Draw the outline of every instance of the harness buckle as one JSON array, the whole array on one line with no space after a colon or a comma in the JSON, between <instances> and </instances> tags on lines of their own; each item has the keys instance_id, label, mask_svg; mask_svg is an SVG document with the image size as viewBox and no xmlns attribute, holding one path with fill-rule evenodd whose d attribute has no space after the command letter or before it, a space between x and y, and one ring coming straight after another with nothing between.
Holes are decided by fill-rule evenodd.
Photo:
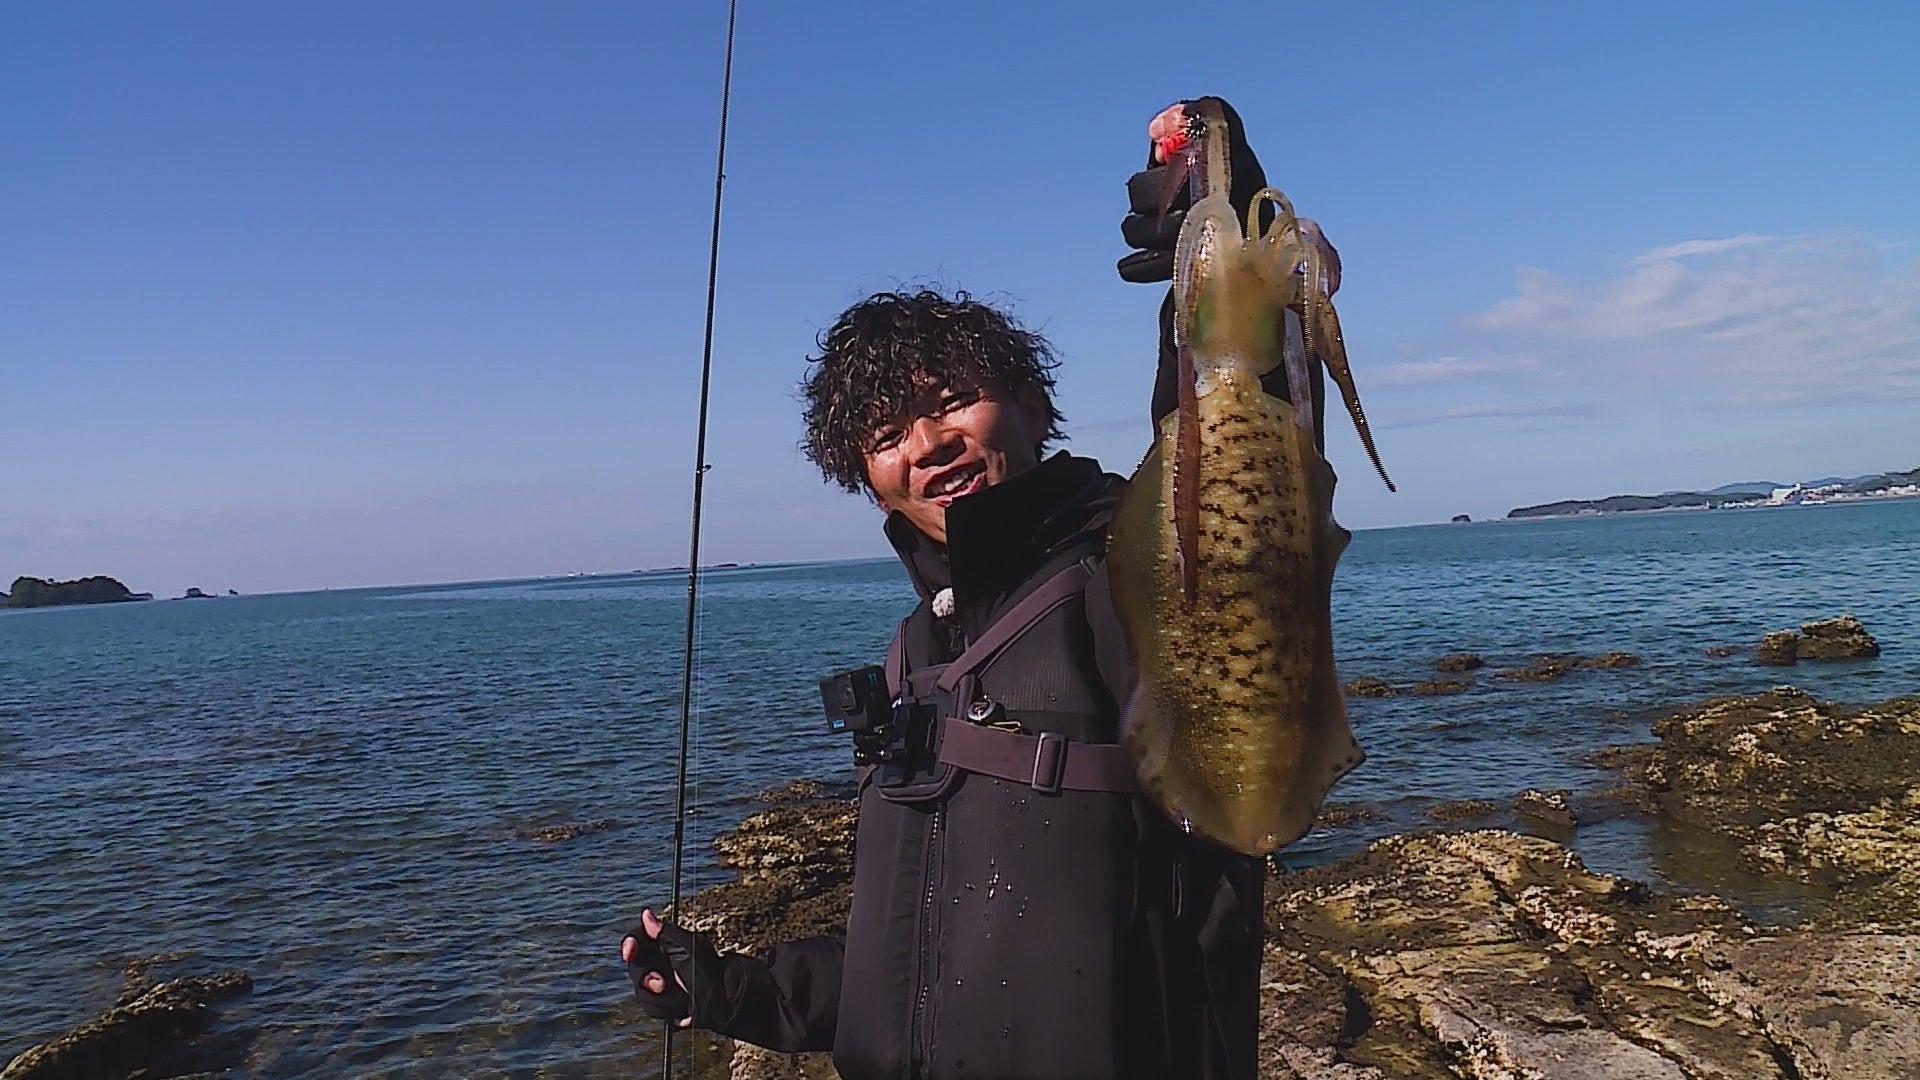
<instances>
[{"instance_id":1,"label":"harness buckle","mask_svg":"<svg viewBox=\"0 0 1920 1080\"><path fill-rule=\"evenodd\" d=\"M1040 732L1037 737L1030 781L1031 788L1042 795L1057 795L1061 792L1068 741L1066 737L1056 732Z\"/></svg>"}]
</instances>

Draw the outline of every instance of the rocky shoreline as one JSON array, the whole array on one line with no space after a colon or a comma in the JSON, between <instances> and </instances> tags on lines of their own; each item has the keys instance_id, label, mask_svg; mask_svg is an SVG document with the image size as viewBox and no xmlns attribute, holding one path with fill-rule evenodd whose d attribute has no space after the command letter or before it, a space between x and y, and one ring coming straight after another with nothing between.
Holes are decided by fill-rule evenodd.
<instances>
[{"instance_id":1,"label":"rocky shoreline","mask_svg":"<svg viewBox=\"0 0 1920 1080\"><path fill-rule=\"evenodd\" d=\"M1565 790L1519 790L1507 804L1481 800L1433 805L1422 823L1332 863L1273 873L1267 892L1260 1076L1314 1080L1518 1080L1920 1077L1920 694L1862 707L1831 704L1784 686L1760 695L1710 699L1653 722L1654 742L1611 748L1594 759L1619 775L1614 789L1574 804ZM750 950L839 927L848 909L856 811L849 787L803 780L759 797L767 805L716 841L719 861L738 876L688 898L678 915L729 948ZM129 962L121 999L102 1016L0 1067L0 1080L217 1075L238 1059L218 1034L206 1038L214 1002L249 989L244 972L155 980L184 957L152 957ZM1791 886L1803 902L1790 916L1743 911L1718 871L1679 857L1662 862L1659 885L1588 870L1570 847L1582 829L1626 813L1731 857L1748 878ZM696 1075L751 1080L833 1080L826 1055L781 1055L718 1040ZM1320 824L1363 829L1385 817L1367 804L1328 803ZM600 820L516 831L530 841L555 842L613 826ZM1460 653L1443 670L1471 673L1480 658ZM1626 664L1554 657L1566 666L1608 668ZM1496 816L1525 832L1483 827Z\"/></svg>"},{"instance_id":2,"label":"rocky shoreline","mask_svg":"<svg viewBox=\"0 0 1920 1080\"><path fill-rule=\"evenodd\" d=\"M233 1057L222 1044L198 1041L212 1023L212 1003L252 991L252 977L242 970L153 981L153 969L182 959L172 955L134 958L125 965L123 987L115 1004L100 1016L47 1043L30 1048L0 1068L0 1080L95 1080L124 1077L198 1078L223 1073Z\"/></svg>"},{"instance_id":3,"label":"rocky shoreline","mask_svg":"<svg viewBox=\"0 0 1920 1080\"><path fill-rule=\"evenodd\" d=\"M1561 841L1579 827L1561 792L1517 792L1522 821L1545 835L1436 827L1389 836L1342 860L1273 875L1267 892L1261 1076L1310 1080L1587 1080L1734 1080L1920 1076L1920 695L1849 709L1783 687L1758 696L1712 699L1655 723L1656 742L1601 755L1622 776L1613 803L1670 827L1723 834L1752 872L1799 880L1824 897L1807 918L1783 926L1759 921L1674 872L1663 886L1590 871ZM788 791L720 841L721 859L741 876L689 899L682 916L740 950L834 928L845 916L855 813L844 792ZM733 1051L730 1074L739 1080L835 1076L824 1055L778 1055L743 1046Z\"/></svg>"}]
</instances>

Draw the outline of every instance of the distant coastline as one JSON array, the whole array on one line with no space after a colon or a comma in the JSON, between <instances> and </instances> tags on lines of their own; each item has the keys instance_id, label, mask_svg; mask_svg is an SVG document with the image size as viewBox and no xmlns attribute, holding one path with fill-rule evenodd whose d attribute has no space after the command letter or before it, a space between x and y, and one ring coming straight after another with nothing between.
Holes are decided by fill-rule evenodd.
<instances>
[{"instance_id":1,"label":"distant coastline","mask_svg":"<svg viewBox=\"0 0 1920 1080\"><path fill-rule=\"evenodd\" d=\"M1564 517L1677 510L1725 509L1847 502L1875 499L1920 497L1920 467L1911 470L1848 478L1830 477L1790 484L1760 481L1731 484L1705 491L1670 492L1658 495L1616 495L1594 500L1568 500L1514 508L1505 516L1509 519Z\"/></svg>"},{"instance_id":2,"label":"distant coastline","mask_svg":"<svg viewBox=\"0 0 1920 1080\"><path fill-rule=\"evenodd\" d=\"M151 600L151 593L132 593L122 582L110 577L98 575L71 581L56 581L24 576L16 578L9 590L0 601L0 606L11 608L26 608L84 604L112 603Z\"/></svg>"}]
</instances>

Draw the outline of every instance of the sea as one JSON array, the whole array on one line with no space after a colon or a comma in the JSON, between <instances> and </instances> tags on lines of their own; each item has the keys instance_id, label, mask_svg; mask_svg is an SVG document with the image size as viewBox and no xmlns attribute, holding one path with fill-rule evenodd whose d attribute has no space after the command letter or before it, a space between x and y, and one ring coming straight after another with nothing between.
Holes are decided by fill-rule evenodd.
<instances>
[{"instance_id":1,"label":"sea","mask_svg":"<svg viewBox=\"0 0 1920 1080\"><path fill-rule=\"evenodd\" d=\"M0 613L0 1061L91 1018L115 1001L128 962L158 956L168 972L250 971L254 991L219 1008L217 1032L249 1077L658 1076L659 1028L636 1010L616 950L621 933L668 894L687 584L684 571L169 601ZM1352 723L1369 757L1331 796L1368 809L1357 823L1317 830L1281 855L1289 867L1337 858L1388 832L1434 825L1428 812L1445 801L1491 800L1503 825L1517 790L1563 787L1588 800L1619 780L1590 759L1599 748L1647 741L1652 720L1705 698L1793 684L1834 702L1865 703L1920 691L1920 499L1428 526L1356 532L1335 581L1336 645L1342 677L1419 682L1445 653L1475 651L1489 662L1461 695L1351 700ZM850 747L819 716L818 677L875 660L913 596L896 562L864 562L724 568L700 574L687 830L688 887L725 879L710 842L757 807L753 794L796 778L849 779ZM1588 865L1681 889L1714 886L1760 914L1792 912L1791 890L1748 876L1711 839L1623 816L1580 827L1570 842ZM1852 612L1883 644L1879 659L1777 668L1757 666L1749 648L1767 631ZM1490 677L1545 654L1617 651L1641 657L1636 668L1576 671L1545 685ZM541 839L542 828L584 826L572 839Z\"/></svg>"}]
</instances>

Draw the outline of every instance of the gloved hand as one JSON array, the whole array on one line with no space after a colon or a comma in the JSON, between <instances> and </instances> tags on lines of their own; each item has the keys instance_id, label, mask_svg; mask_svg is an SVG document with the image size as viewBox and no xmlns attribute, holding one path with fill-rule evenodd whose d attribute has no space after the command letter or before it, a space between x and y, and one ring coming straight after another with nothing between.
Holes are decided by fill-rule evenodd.
<instances>
[{"instance_id":1,"label":"gloved hand","mask_svg":"<svg viewBox=\"0 0 1920 1080\"><path fill-rule=\"evenodd\" d=\"M622 941L621 952L639 1004L647 1014L686 1029L698 1021L708 1022L726 1012L726 962L704 936L661 920L650 910L644 910L641 922Z\"/></svg>"},{"instance_id":2,"label":"gloved hand","mask_svg":"<svg viewBox=\"0 0 1920 1080\"><path fill-rule=\"evenodd\" d=\"M1192 199L1185 184L1163 213L1160 204L1165 199L1170 167L1158 159L1158 144L1150 139L1147 168L1127 181L1130 211L1120 224L1124 242L1136 250L1119 260L1117 269L1123 280L1136 283L1171 281L1176 242ZM1217 97L1229 128L1230 199L1243 224L1250 200L1267 183L1261 166L1247 142L1238 113L1227 103ZM1178 103L1186 107L1200 98Z\"/></svg>"},{"instance_id":3,"label":"gloved hand","mask_svg":"<svg viewBox=\"0 0 1920 1080\"><path fill-rule=\"evenodd\" d=\"M1171 106L1151 123L1148 167L1128 180L1130 211L1120 226L1125 243L1137 250L1119 260L1118 271L1123 280L1139 283L1169 282L1173 275L1175 247L1191 201L1191 192L1184 184L1162 213L1171 167L1160 160L1158 137L1178 120ZM1229 198L1243 225L1253 196L1268 184L1264 172L1248 142L1238 113L1225 100L1215 98L1227 123L1230 184ZM1159 359L1151 408L1156 435L1160 421L1175 410L1178 396L1177 362L1173 330L1173 295L1170 289L1160 308ZM1339 288L1339 257L1315 223L1302 218L1301 231L1322 250L1328 294ZM1311 364L1317 444L1324 448L1324 387L1319 363ZM1275 398L1290 400L1285 369L1278 367L1261 379L1264 389ZM1272 222L1273 206L1263 203L1260 224L1264 229ZM1179 102L1179 107L1191 106L1201 99Z\"/></svg>"}]
</instances>

